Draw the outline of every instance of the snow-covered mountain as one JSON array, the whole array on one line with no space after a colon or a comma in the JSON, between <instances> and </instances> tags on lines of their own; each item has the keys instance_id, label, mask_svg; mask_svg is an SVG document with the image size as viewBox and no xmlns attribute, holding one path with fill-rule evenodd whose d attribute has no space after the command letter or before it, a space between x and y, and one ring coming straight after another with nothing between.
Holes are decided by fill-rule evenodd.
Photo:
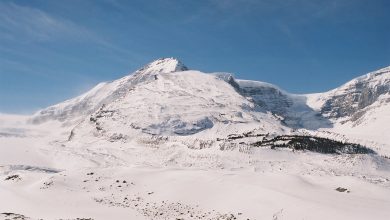
<instances>
[{"instance_id":1,"label":"snow-covered mountain","mask_svg":"<svg viewBox=\"0 0 390 220\"><path fill-rule=\"evenodd\" d=\"M198 71L190 70L181 62L174 58L162 58L148 64L131 74L114 81L99 84L85 94L39 111L29 120L35 124L39 124L49 120L57 120L73 128L70 136L73 138L80 134L94 137L103 135L110 140L117 137L130 137L142 134L159 135L194 135L198 133L203 136L225 137L230 134L249 132L255 129L262 133L285 134L297 129L320 132L329 132L347 136L356 141L363 143L368 140L375 142L374 146L388 144L383 138L387 129L386 109L390 99L390 66L357 78L329 92L313 94L291 94L274 85L263 82L235 79L230 73L216 73L206 74ZM364 132L375 127L378 135L371 135L365 139L361 137Z\"/></svg>"},{"instance_id":2,"label":"snow-covered mountain","mask_svg":"<svg viewBox=\"0 0 390 220\"><path fill-rule=\"evenodd\" d=\"M144 75L147 79L137 86L128 90L126 94L111 103L107 103L76 127L73 131L76 138L79 131L84 132L83 137L88 134L106 135L110 138L116 137L133 136L142 134L161 135L195 135L221 137L225 137L228 131L233 132L238 129L247 130L258 128L265 132L281 132L282 126L272 114L267 113L241 95L228 83L213 75L206 74L196 71L181 71L172 73L160 73L151 77Z\"/></svg>"},{"instance_id":3,"label":"snow-covered mountain","mask_svg":"<svg viewBox=\"0 0 390 220\"><path fill-rule=\"evenodd\" d=\"M323 93L303 95L297 95L288 93L276 86L268 83L246 80L236 80L230 74L216 73L214 75L227 82L236 89L237 93L247 98L251 98L250 101L264 110L283 117L291 127L308 127L304 125L305 120L299 119L309 112L313 112L322 119L335 119L339 121L345 122L349 120L357 122L370 107L388 103L390 99L390 66L367 74L363 76L356 78L336 89ZM79 116L84 116L92 113L103 105L110 103L125 95L139 84L151 82L158 79L158 75L187 71L188 69L183 63L174 58L162 58L148 64L133 73L115 81L111 82L100 83L88 92L82 95L59 104L52 106L37 112L33 118L33 122L38 123L49 119L61 121ZM199 84L201 79L209 77L199 72L198 77L188 77L184 79L187 83L193 81L193 84ZM206 83L201 89L208 89Z\"/></svg>"},{"instance_id":4,"label":"snow-covered mountain","mask_svg":"<svg viewBox=\"0 0 390 220\"><path fill-rule=\"evenodd\" d=\"M101 83L82 95L39 111L32 116L0 115L0 197L8 200L0 200L0 219L111 219L284 219L389 219L390 215L386 208L390 205L390 144L389 140L390 120L390 66L357 78L329 92L313 94L291 94L274 85L263 82L236 79L229 73L205 73L187 68L183 63L173 57L157 60L118 80Z\"/></svg>"}]
</instances>

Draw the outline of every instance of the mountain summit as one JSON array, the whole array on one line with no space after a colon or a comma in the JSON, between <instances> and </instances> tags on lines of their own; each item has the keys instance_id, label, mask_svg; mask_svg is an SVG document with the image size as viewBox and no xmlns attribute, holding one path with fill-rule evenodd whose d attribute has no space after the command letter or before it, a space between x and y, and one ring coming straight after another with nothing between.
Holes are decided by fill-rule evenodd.
<instances>
[{"instance_id":1,"label":"mountain summit","mask_svg":"<svg viewBox=\"0 0 390 220\"><path fill-rule=\"evenodd\" d=\"M182 62L175 58L170 57L172 58L161 58L154 61L146 65L140 69L135 72L135 74L139 74L140 73L145 74L149 74L166 73L184 71L188 70L188 69Z\"/></svg>"},{"instance_id":2,"label":"mountain summit","mask_svg":"<svg viewBox=\"0 0 390 220\"><path fill-rule=\"evenodd\" d=\"M78 120L78 118L92 113L102 106L115 100L124 95L132 88L139 84L155 80L158 74L184 71L189 70L182 62L175 58L160 58L146 65L132 73L117 80L110 82L104 82L97 85L89 91L77 97L49 107L39 111L35 114L32 120L33 123L41 123L50 120L57 120L61 121Z\"/></svg>"}]
</instances>

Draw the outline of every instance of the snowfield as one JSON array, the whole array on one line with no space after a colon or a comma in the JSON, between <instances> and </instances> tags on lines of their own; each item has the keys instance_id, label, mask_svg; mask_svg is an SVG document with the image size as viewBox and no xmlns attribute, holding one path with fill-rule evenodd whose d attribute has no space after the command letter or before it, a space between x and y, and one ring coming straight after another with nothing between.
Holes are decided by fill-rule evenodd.
<instances>
[{"instance_id":1,"label":"snowfield","mask_svg":"<svg viewBox=\"0 0 390 220\"><path fill-rule=\"evenodd\" d=\"M101 83L85 94L42 110L31 116L10 115L0 114L0 219L211 219L215 220L252 219L344 219L390 219L390 136L389 67L358 78L336 89L326 93L303 95L290 94L271 84L244 80L237 80L227 73L207 74L189 69L174 57L157 60L131 74L113 82ZM307 143L314 143L327 149L334 148L328 143L337 144L351 150L353 145L368 148L367 154L349 151L334 153L325 153L306 147ZM346 108L341 102L348 102L354 108ZM308 137L288 140L282 137Z\"/></svg>"}]
</instances>

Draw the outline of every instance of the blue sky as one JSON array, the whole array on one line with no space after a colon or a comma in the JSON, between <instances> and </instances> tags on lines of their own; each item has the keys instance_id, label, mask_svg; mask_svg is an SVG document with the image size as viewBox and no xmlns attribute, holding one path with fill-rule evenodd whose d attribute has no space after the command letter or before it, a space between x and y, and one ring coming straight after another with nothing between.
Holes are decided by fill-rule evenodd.
<instances>
[{"instance_id":1,"label":"blue sky","mask_svg":"<svg viewBox=\"0 0 390 220\"><path fill-rule=\"evenodd\" d=\"M290 92L299 93L321 92L334 88L353 78L366 72L390 65L390 1L384 0L187 0L163 0L159 1L135 0L81 0L51 1L29 0L21 1L1 0L0 5L0 112L15 113L30 113L36 110L72 97L86 91L98 82L116 79L159 57L177 57L190 68L210 72L217 71L232 72L238 78L266 81L277 85Z\"/></svg>"}]
</instances>

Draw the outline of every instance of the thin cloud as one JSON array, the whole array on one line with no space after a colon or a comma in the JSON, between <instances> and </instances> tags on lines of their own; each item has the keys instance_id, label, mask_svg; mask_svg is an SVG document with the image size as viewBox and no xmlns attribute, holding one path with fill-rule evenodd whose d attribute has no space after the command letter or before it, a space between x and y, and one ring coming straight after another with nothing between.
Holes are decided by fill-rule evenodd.
<instances>
[{"instance_id":1,"label":"thin cloud","mask_svg":"<svg viewBox=\"0 0 390 220\"><path fill-rule=\"evenodd\" d=\"M19 5L11 2L9 3L0 3L0 40L8 41L25 44L40 42L60 41L61 40L72 42L85 42L89 44L94 44L110 53L114 56L118 56L118 60L121 60L121 57L126 57L128 63L128 59L138 60L140 57L105 39L100 35L96 33L92 30L63 18L53 16L48 13L37 8Z\"/></svg>"},{"instance_id":2,"label":"thin cloud","mask_svg":"<svg viewBox=\"0 0 390 220\"><path fill-rule=\"evenodd\" d=\"M84 28L64 19L56 18L39 9L15 4L11 2L12 3L0 3L0 24L1 32L7 33L8 36L13 36L17 40L23 39L29 41L47 41L60 38L75 38L73 39L87 38L92 36L90 32Z\"/></svg>"}]
</instances>

